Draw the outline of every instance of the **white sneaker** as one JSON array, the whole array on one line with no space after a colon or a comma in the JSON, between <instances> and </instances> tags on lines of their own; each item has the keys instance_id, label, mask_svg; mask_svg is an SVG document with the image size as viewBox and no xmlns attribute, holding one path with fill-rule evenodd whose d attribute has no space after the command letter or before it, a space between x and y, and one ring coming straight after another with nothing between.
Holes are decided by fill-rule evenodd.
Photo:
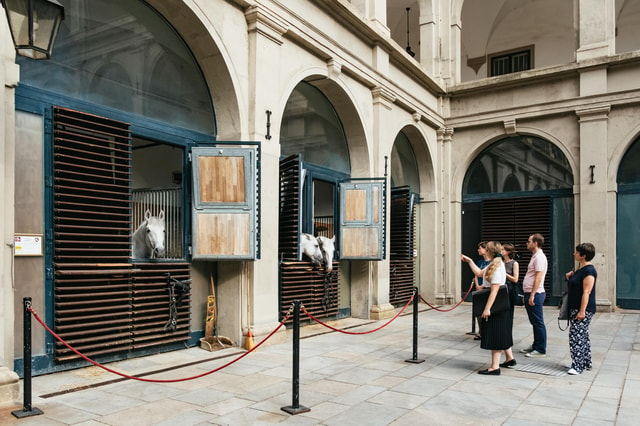
<instances>
[{"instance_id":1,"label":"white sneaker","mask_svg":"<svg viewBox=\"0 0 640 426\"><path fill-rule=\"evenodd\" d=\"M522 353L527 354L533 352L534 350L532 346L528 346L530 347L523 348L519 351Z\"/></svg>"},{"instance_id":2,"label":"white sneaker","mask_svg":"<svg viewBox=\"0 0 640 426\"><path fill-rule=\"evenodd\" d=\"M542 358L546 357L546 354L538 352L539 351L533 350L525 355L526 357L535 358Z\"/></svg>"},{"instance_id":3,"label":"white sneaker","mask_svg":"<svg viewBox=\"0 0 640 426\"><path fill-rule=\"evenodd\" d=\"M567 372L567 374L572 375L578 375L581 374L574 369L575 368L570 368Z\"/></svg>"}]
</instances>

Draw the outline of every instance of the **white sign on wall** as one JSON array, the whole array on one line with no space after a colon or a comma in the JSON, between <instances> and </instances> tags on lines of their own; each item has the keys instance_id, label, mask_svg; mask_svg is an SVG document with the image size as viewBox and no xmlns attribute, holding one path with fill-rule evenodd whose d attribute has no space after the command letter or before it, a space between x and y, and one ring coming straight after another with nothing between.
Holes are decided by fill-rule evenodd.
<instances>
[{"instance_id":1,"label":"white sign on wall","mask_svg":"<svg viewBox=\"0 0 640 426\"><path fill-rule=\"evenodd\" d=\"M43 256L43 234L20 234L14 236L14 256Z\"/></svg>"}]
</instances>

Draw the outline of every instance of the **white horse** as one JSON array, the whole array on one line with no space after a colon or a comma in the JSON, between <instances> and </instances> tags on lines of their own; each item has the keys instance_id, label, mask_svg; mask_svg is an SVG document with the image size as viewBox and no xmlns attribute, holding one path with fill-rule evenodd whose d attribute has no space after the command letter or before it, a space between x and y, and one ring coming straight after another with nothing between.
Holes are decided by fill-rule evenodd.
<instances>
[{"instance_id":1,"label":"white horse","mask_svg":"<svg viewBox=\"0 0 640 426\"><path fill-rule=\"evenodd\" d=\"M326 272L331 272L333 267L333 261L335 250L335 235L331 238L323 236L318 236L317 239L318 242L323 255L323 259L325 266Z\"/></svg>"},{"instance_id":2,"label":"white horse","mask_svg":"<svg viewBox=\"0 0 640 426\"><path fill-rule=\"evenodd\" d=\"M331 272L333 265L332 266L335 249L335 236L331 238L320 236L315 238L312 234L300 233L300 240L301 250L304 255L307 256L314 265L319 266L324 264L326 272Z\"/></svg>"},{"instance_id":3,"label":"white horse","mask_svg":"<svg viewBox=\"0 0 640 426\"><path fill-rule=\"evenodd\" d=\"M165 249L164 245L165 241L165 227L164 212L162 209L158 216L152 216L150 210L145 210L145 219L135 231L132 238L133 242L133 258L155 258L164 256Z\"/></svg>"}]
</instances>

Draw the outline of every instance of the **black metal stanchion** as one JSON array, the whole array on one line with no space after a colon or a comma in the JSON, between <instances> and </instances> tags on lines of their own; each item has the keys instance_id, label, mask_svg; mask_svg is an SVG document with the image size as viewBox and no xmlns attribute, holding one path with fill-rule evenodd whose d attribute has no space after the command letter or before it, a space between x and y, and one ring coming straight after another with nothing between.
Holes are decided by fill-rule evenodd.
<instances>
[{"instance_id":1,"label":"black metal stanchion","mask_svg":"<svg viewBox=\"0 0 640 426\"><path fill-rule=\"evenodd\" d=\"M23 410L12 411L12 413L15 417L20 418L43 414L43 411L30 405L32 404L31 393L32 389L31 384L32 367L31 348L31 314L29 310L32 304L30 296L23 298L23 352L24 368L23 391Z\"/></svg>"},{"instance_id":2,"label":"black metal stanchion","mask_svg":"<svg viewBox=\"0 0 640 426\"><path fill-rule=\"evenodd\" d=\"M419 303L419 299L418 288L414 286L413 315L413 355L412 359L406 360L406 362L415 363L420 363L424 362L424 359L417 359L418 335L418 323Z\"/></svg>"},{"instance_id":3,"label":"black metal stanchion","mask_svg":"<svg viewBox=\"0 0 640 426\"><path fill-rule=\"evenodd\" d=\"M476 319L473 314L473 308L471 311L471 317L472 323L471 332L465 333L468 335L476 335ZM475 281L472 281L471 286L474 286L475 288Z\"/></svg>"},{"instance_id":4,"label":"black metal stanchion","mask_svg":"<svg viewBox=\"0 0 640 426\"><path fill-rule=\"evenodd\" d=\"M310 408L299 405L299 357L300 313L301 302L298 300L294 300L293 335L293 364L292 387L292 406L281 407L282 410L293 415L311 411Z\"/></svg>"}]
</instances>

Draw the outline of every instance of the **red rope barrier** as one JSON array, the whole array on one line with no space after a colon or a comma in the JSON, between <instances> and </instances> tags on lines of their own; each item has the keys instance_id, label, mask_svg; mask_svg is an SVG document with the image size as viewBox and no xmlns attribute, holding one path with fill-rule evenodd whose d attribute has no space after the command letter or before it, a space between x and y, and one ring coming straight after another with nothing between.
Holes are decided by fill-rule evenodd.
<instances>
[{"instance_id":1,"label":"red rope barrier","mask_svg":"<svg viewBox=\"0 0 640 426\"><path fill-rule=\"evenodd\" d=\"M404 307L392 318L387 322L381 326L375 329L369 331L361 332L350 332L345 330L341 330L331 326L321 321L308 312L304 306L301 307L305 314L310 318L319 324L334 331L346 334L355 335L362 335L372 333L381 329L387 326L403 313L409 305L413 300L415 296L412 296Z\"/></svg>"},{"instance_id":2,"label":"red rope barrier","mask_svg":"<svg viewBox=\"0 0 640 426\"><path fill-rule=\"evenodd\" d=\"M107 371L125 378L146 382L161 383L171 383L191 380L203 377L211 374L227 367L238 361L259 347L265 342L282 327L289 316L289 314L285 317L275 329L253 348L227 363L219 367L201 374L185 378L177 379L147 379L129 375L122 373L107 367L89 358L72 347L59 336L54 331L48 327L32 308L29 308L29 310L37 321L50 333L59 341L76 354L92 364Z\"/></svg>"},{"instance_id":3,"label":"red rope barrier","mask_svg":"<svg viewBox=\"0 0 640 426\"><path fill-rule=\"evenodd\" d=\"M447 312L452 310L458 307L461 303L465 301L465 300L470 293L474 285L473 281L472 283L464 297L455 305L453 307L446 309L441 309L431 305L420 295L420 300L426 304L433 309L440 312Z\"/></svg>"}]
</instances>

